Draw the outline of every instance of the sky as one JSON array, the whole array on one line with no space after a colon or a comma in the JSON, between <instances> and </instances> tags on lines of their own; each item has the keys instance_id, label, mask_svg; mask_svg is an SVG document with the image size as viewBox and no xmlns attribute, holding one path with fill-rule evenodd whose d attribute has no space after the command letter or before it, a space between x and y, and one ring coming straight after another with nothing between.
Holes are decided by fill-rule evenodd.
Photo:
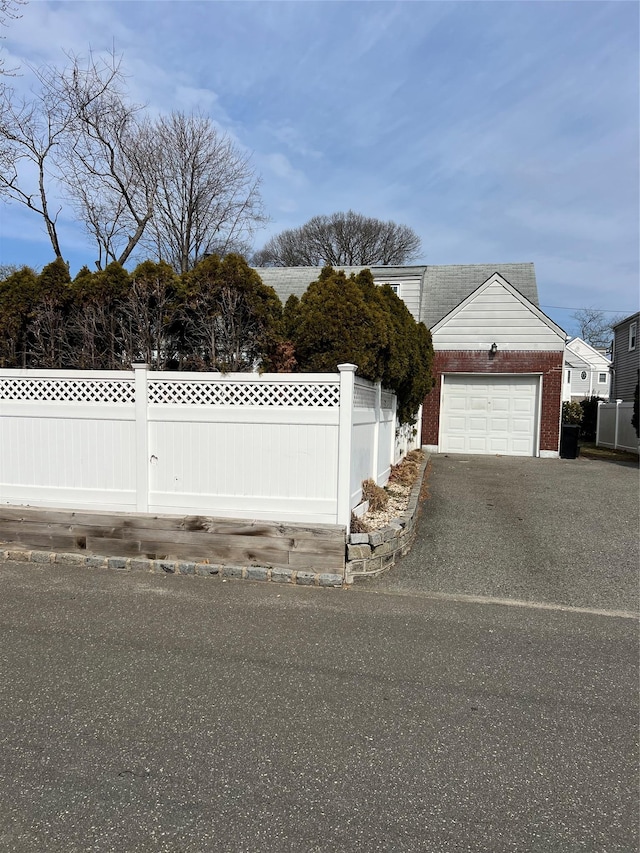
<instances>
[{"instance_id":1,"label":"sky","mask_svg":"<svg viewBox=\"0 0 640 853\"><path fill-rule=\"evenodd\" d=\"M262 180L262 195L269 222L256 236L254 249L283 229L300 226L313 216L349 210L411 226L422 239L422 254L414 263L443 264L534 262L542 310L571 335L577 332L572 312L588 306L624 316L639 309L639 207L639 4L634 2L571 2L536 0L449 2L304 2L203 2L30 0L4 30L5 65L22 67L12 85L27 96L32 80L28 66L66 63L65 53L115 51L122 54L132 98L154 113L201 110L247 154ZM54 257L41 219L24 207L0 203L0 263L41 267ZM97 251L64 202L58 219L63 252L74 274L84 263L92 267Z\"/></svg>"}]
</instances>

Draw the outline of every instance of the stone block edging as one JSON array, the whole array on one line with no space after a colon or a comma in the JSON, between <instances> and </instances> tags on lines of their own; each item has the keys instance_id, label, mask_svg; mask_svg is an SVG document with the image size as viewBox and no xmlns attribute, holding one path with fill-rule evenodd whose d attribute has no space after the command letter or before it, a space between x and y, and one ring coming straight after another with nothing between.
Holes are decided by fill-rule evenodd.
<instances>
[{"instance_id":1,"label":"stone block edging","mask_svg":"<svg viewBox=\"0 0 640 853\"><path fill-rule=\"evenodd\" d=\"M316 572L254 566L231 566L206 563L135 558L106 557L85 555L74 553L57 553L46 551L10 549L0 549L0 562L12 561L25 563L71 565L90 568L105 568L125 573L142 572L164 575L173 574L192 576L258 580L321 587L342 587L344 578L342 574L327 572Z\"/></svg>"},{"instance_id":2,"label":"stone block edging","mask_svg":"<svg viewBox=\"0 0 640 853\"><path fill-rule=\"evenodd\" d=\"M352 533L347 537L345 584L352 584L356 578L376 575L392 567L398 558L405 555L410 551L416 532L416 523L420 507L420 495L426 470L432 456L426 451L415 482L411 490L406 511L403 515L391 520L384 528L368 533Z\"/></svg>"}]
</instances>

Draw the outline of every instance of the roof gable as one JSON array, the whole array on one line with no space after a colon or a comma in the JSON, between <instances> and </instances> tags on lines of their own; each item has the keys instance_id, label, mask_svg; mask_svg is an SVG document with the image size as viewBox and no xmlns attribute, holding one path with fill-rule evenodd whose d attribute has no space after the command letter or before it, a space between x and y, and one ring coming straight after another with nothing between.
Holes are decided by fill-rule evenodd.
<instances>
[{"instance_id":1,"label":"roof gable","mask_svg":"<svg viewBox=\"0 0 640 853\"><path fill-rule=\"evenodd\" d=\"M581 338L577 337L567 342L566 347L567 351L578 357L581 360L589 365L604 369L611 365L611 361L605 356Z\"/></svg>"},{"instance_id":2,"label":"roof gable","mask_svg":"<svg viewBox=\"0 0 640 853\"><path fill-rule=\"evenodd\" d=\"M431 328L436 349L488 349L494 341L501 350L563 350L566 337L564 331L498 273L494 273L464 300Z\"/></svg>"},{"instance_id":3,"label":"roof gable","mask_svg":"<svg viewBox=\"0 0 640 853\"><path fill-rule=\"evenodd\" d=\"M424 278L420 318L428 328L432 328L473 293L495 273L499 274L507 281L533 305L538 306L538 293L534 267L533 263L513 263L509 264L487 264L427 266Z\"/></svg>"}]
</instances>

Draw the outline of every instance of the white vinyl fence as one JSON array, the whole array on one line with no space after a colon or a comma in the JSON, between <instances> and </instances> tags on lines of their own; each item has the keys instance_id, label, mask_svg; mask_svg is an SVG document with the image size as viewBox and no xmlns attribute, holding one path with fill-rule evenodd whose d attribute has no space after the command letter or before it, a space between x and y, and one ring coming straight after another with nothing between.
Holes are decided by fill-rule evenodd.
<instances>
[{"instance_id":1,"label":"white vinyl fence","mask_svg":"<svg viewBox=\"0 0 640 853\"><path fill-rule=\"evenodd\" d=\"M145 365L135 365L133 371L0 370L0 503L15 505L212 516L349 525L351 509L360 502L362 480L371 477L384 486L396 456L396 399L379 386L355 377L355 365L340 365L338 374L238 374L149 372Z\"/></svg>"},{"instance_id":2,"label":"white vinyl fence","mask_svg":"<svg viewBox=\"0 0 640 853\"><path fill-rule=\"evenodd\" d=\"M631 423L633 412L633 403L619 400L611 403L600 402L598 406L596 440L596 445L613 449L625 450L637 453L639 448L639 444L635 429Z\"/></svg>"}]
</instances>

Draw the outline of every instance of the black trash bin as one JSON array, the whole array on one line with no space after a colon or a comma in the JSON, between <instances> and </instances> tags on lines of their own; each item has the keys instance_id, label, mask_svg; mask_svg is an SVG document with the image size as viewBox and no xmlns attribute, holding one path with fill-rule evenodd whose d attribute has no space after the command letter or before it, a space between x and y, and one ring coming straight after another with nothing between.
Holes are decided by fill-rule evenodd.
<instances>
[{"instance_id":1,"label":"black trash bin","mask_svg":"<svg viewBox=\"0 0 640 853\"><path fill-rule=\"evenodd\" d=\"M578 442L580 430L580 426L571 424L562 424L561 430L560 453L561 458L568 459L576 459L579 454L579 447Z\"/></svg>"}]
</instances>

